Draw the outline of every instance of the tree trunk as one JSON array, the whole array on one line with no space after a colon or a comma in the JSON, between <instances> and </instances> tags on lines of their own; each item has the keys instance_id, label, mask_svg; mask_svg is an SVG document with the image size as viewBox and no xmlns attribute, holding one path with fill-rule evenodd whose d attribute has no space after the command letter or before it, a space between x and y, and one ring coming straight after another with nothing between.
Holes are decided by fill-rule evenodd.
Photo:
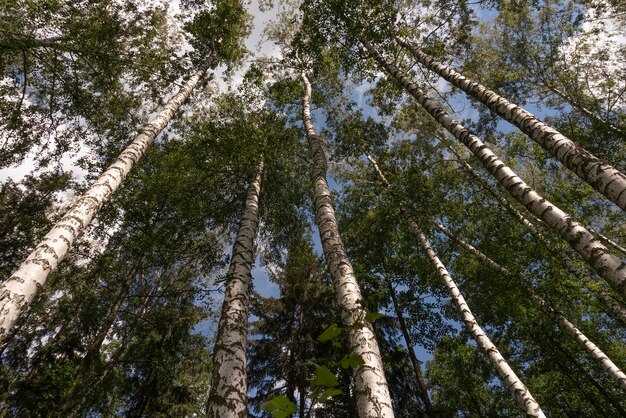
<instances>
[{"instance_id":1,"label":"tree trunk","mask_svg":"<svg viewBox=\"0 0 626 418\"><path fill-rule=\"evenodd\" d=\"M301 75L305 90L303 101L303 120L310 149L313 159L313 175L314 209L325 258L329 268L341 310L342 318L351 352L362 357L364 364L355 370L354 380L358 414L362 418L394 417L378 344L371 324L365 318L367 312L361 304L362 296L357 280L341 239L326 177L327 173L327 164L321 140L315 130L311 116L310 105L312 87L304 71ZM352 327L357 322L363 323L364 327Z\"/></svg>"},{"instance_id":2,"label":"tree trunk","mask_svg":"<svg viewBox=\"0 0 626 418\"><path fill-rule=\"evenodd\" d=\"M600 276L619 293L626 298L626 264L613 254L588 230L570 216L541 196L529 186L507 166L477 137L448 115L437 102L427 97L423 91L400 72L398 68L384 59L372 46L366 39L361 41L378 62L417 100L432 117L464 144L476 155L485 167L511 195L564 239L597 271Z\"/></svg>"},{"instance_id":3,"label":"tree trunk","mask_svg":"<svg viewBox=\"0 0 626 418\"><path fill-rule=\"evenodd\" d=\"M427 387L422 374L420 363L415 354L414 347L411 340L405 320L402 314L402 310L399 305L395 291L389 278L385 278L389 290L393 305L400 327L408 351L409 357L413 367L417 383L420 391L419 395L425 407L426 416L430 416L432 413L432 403L430 399Z\"/></svg>"},{"instance_id":4,"label":"tree trunk","mask_svg":"<svg viewBox=\"0 0 626 418\"><path fill-rule=\"evenodd\" d=\"M467 330L474 338L478 345L488 357L509 390L515 397L520 405L530 417L545 417L545 416L539 405L528 390L502 356L495 345L491 341L484 333L482 329L478 324L465 300L445 267L436 254L425 236L414 221L408 219L410 227L420 242L427 255L428 259L437 271L441 279L444 283L457 307Z\"/></svg>"},{"instance_id":5,"label":"tree trunk","mask_svg":"<svg viewBox=\"0 0 626 418\"><path fill-rule=\"evenodd\" d=\"M603 241L609 246L610 246L622 253L624 255L626 255L626 248L625 248L610 238L597 231L591 231L593 232Z\"/></svg>"},{"instance_id":6,"label":"tree trunk","mask_svg":"<svg viewBox=\"0 0 626 418\"><path fill-rule=\"evenodd\" d=\"M227 277L227 283L217 333L213 357L213 366L207 408L207 416L211 418L244 418L248 416L246 361L249 300L252 267L254 260L254 244L259 222L259 201L264 165L262 156L256 172L247 190L244 210L233 247L231 261Z\"/></svg>"},{"instance_id":7,"label":"tree trunk","mask_svg":"<svg viewBox=\"0 0 626 418\"><path fill-rule=\"evenodd\" d=\"M130 145L126 147L116 160L80 198L73 204L65 215L50 231L11 277L0 285L0 341L4 339L17 320L20 314L34 298L38 287L44 284L49 273L55 270L59 263L65 256L76 239L90 223L101 207L121 185L124 179L153 142L155 138L173 118L176 112L186 100L205 73L213 60L210 55L201 66L159 112L155 118L143 128Z\"/></svg>"},{"instance_id":8,"label":"tree trunk","mask_svg":"<svg viewBox=\"0 0 626 418\"><path fill-rule=\"evenodd\" d=\"M463 240L459 238L449 230L445 226L438 222L434 222L435 227L444 233L450 239L458 244L471 254L481 261L486 265L493 270L502 274L508 275L508 271L493 260L480 251L470 244Z\"/></svg>"},{"instance_id":9,"label":"tree trunk","mask_svg":"<svg viewBox=\"0 0 626 418\"><path fill-rule=\"evenodd\" d=\"M574 338L577 342L593 359L597 361L610 377L614 379L622 390L626 390L626 376L613 362L604 352L591 341L559 312L547 304L544 300L534 293L530 293L537 307L552 320L565 332Z\"/></svg>"},{"instance_id":10,"label":"tree trunk","mask_svg":"<svg viewBox=\"0 0 626 418\"><path fill-rule=\"evenodd\" d=\"M415 235L426 253L428 260L434 267L457 307L467 331L472 335L478 345L488 358L511 393L516 399L521 408L525 410L528 416L546 418L541 408L529 391L517 376L500 353L497 348L486 335L477 322L465 300L446 268L440 260L427 239L413 218L403 202L398 202L401 210L411 230ZM391 186L375 161L371 156L367 155L368 160L372 163L379 177L386 187L390 188Z\"/></svg>"},{"instance_id":11,"label":"tree trunk","mask_svg":"<svg viewBox=\"0 0 626 418\"><path fill-rule=\"evenodd\" d=\"M562 354L558 359L567 359L574 367L578 373L573 373L564 362L558 362L559 366L566 374L570 379L572 375L583 376L592 384L611 406L613 406L621 417L626 417L626 413L620 403L620 399L616 399L612 394L608 393L605 387L580 364L578 360L571 355L571 354L555 341L553 337L549 337L555 349ZM605 411L601 406L594 403L595 396L590 395L578 382L578 386L582 392L590 403L599 410ZM600 416L609 416L613 415L605 412Z\"/></svg>"},{"instance_id":12,"label":"tree trunk","mask_svg":"<svg viewBox=\"0 0 626 418\"><path fill-rule=\"evenodd\" d=\"M591 119L605 126L614 133L624 137L626 137L626 132L622 131L619 127L586 107L578 100L566 92L559 89L549 82L541 75L539 75L540 83L550 91L569 103L572 107L585 115Z\"/></svg>"},{"instance_id":13,"label":"tree trunk","mask_svg":"<svg viewBox=\"0 0 626 418\"><path fill-rule=\"evenodd\" d=\"M122 305L128 294L138 267L137 263L131 270L120 291L113 303L96 336L88 348L86 354L83 358L77 374L80 376L88 370L91 364L100 354L100 350L105 339L109 332Z\"/></svg>"},{"instance_id":14,"label":"tree trunk","mask_svg":"<svg viewBox=\"0 0 626 418\"><path fill-rule=\"evenodd\" d=\"M527 289L536 307L549 318L563 331L573 337L580 346L595 360L596 360L609 376L613 378L621 389L626 390L626 376L613 362L604 352L591 341L565 317L557 310L551 306L532 289L529 286ZM508 270L497 263L472 245L457 237L441 225L437 227L462 247L475 256L488 267L506 277L512 277Z\"/></svg>"},{"instance_id":15,"label":"tree trunk","mask_svg":"<svg viewBox=\"0 0 626 418\"><path fill-rule=\"evenodd\" d=\"M554 129L542 122L529 112L515 104L510 102L493 91L474 81L465 77L458 72L436 61L416 47L413 43L396 37L400 45L406 47L419 62L486 106L495 113L517 127L539 145L549 152L567 168L578 176L621 208L626 211L626 176L614 167L596 157Z\"/></svg>"},{"instance_id":16,"label":"tree trunk","mask_svg":"<svg viewBox=\"0 0 626 418\"><path fill-rule=\"evenodd\" d=\"M456 157L461 168L467 173L498 201L524 226L530 231L533 236L539 240L547 251L553 254L554 257L561 262L570 273L581 280L589 292L597 297L601 303L612 316L626 326L626 309L611 296L607 292L600 290L598 291L592 290L593 282L585 273L576 268L574 261L566 255L554 254L553 246L537 227L520 212L492 186L479 176L479 175L461 156L452 145L447 142L444 137L440 137L441 140Z\"/></svg>"}]
</instances>

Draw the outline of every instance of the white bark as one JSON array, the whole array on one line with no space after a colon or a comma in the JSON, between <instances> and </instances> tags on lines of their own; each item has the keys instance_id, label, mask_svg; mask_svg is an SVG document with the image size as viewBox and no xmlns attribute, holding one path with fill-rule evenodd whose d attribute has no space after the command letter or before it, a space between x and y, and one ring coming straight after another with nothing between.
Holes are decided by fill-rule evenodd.
<instances>
[{"instance_id":1,"label":"white bark","mask_svg":"<svg viewBox=\"0 0 626 418\"><path fill-rule=\"evenodd\" d=\"M527 228L532 235L540 241L546 250L552 252L553 245L550 242L534 224L515 208L492 186L479 176L478 174L446 140L443 136L440 138L456 157L461 168L469 174L473 178L489 193L507 209L521 224ZM623 324L626 324L626 309L610 295L604 291L600 290L598 291L592 290L593 282L585 273L576 268L574 261L566 255L562 255L554 254L562 263L569 272L580 279L590 293L595 294L602 304L612 316Z\"/></svg>"},{"instance_id":2,"label":"white bark","mask_svg":"<svg viewBox=\"0 0 626 418\"><path fill-rule=\"evenodd\" d=\"M599 275L622 296L626 297L626 264L613 254L587 229L567 214L540 195L523 181L511 168L507 166L477 137L448 115L437 102L429 98L421 89L402 74L399 69L382 57L367 40L361 39L362 43L370 53L424 108L441 125L469 148L485 167L511 195L564 239L594 268Z\"/></svg>"},{"instance_id":3,"label":"white bark","mask_svg":"<svg viewBox=\"0 0 626 418\"><path fill-rule=\"evenodd\" d=\"M472 97L478 100L494 112L517 127L539 145L549 152L567 168L578 176L621 208L626 211L626 176L618 170L609 164L596 157L583 148L577 145L571 140L538 119L534 115L517 105L510 102L495 92L444 65L422 51L409 41L397 38L398 42L409 50L419 62Z\"/></svg>"},{"instance_id":4,"label":"white bark","mask_svg":"<svg viewBox=\"0 0 626 418\"><path fill-rule=\"evenodd\" d=\"M334 285L341 311L344 328L348 334L348 340L351 352L360 355L365 362L354 371L355 392L359 417L364 418L393 417L394 415L383 367L379 347L371 324L364 319L367 313L361 304L362 296L354 271L341 240L334 209L326 178L327 172L327 164L321 140L315 130L311 117L310 105L311 97L311 85L304 71L301 76L305 89L303 100L303 120L313 159L314 210L324 253ZM357 322L363 323L364 327L352 327Z\"/></svg>"},{"instance_id":5,"label":"white bark","mask_svg":"<svg viewBox=\"0 0 626 418\"><path fill-rule=\"evenodd\" d=\"M246 363L249 295L251 280L251 272L254 259L254 241L257 234L259 219L259 199L263 170L263 159L257 167L256 175L248 186L244 210L233 247L231 261L227 277L227 282L214 350L212 375L206 415L211 418L244 418L248 416Z\"/></svg>"},{"instance_id":6,"label":"white bark","mask_svg":"<svg viewBox=\"0 0 626 418\"><path fill-rule=\"evenodd\" d=\"M623 254L626 255L626 248L625 248L610 238L597 231L591 231L593 232L603 241L609 245Z\"/></svg>"},{"instance_id":7,"label":"white bark","mask_svg":"<svg viewBox=\"0 0 626 418\"><path fill-rule=\"evenodd\" d=\"M465 300L449 273L432 248L426 237L419 228L415 222L409 219L409 225L417 237L426 253L430 262L434 266L461 314L462 319L468 332L472 335L478 345L488 357L490 361L509 390L515 397L519 404L526 412L530 417L545 417L545 416L539 405L525 386L500 353L497 348L485 334L477 322Z\"/></svg>"},{"instance_id":8,"label":"white bark","mask_svg":"<svg viewBox=\"0 0 626 418\"><path fill-rule=\"evenodd\" d=\"M458 309L467 331L472 335L478 345L488 358L511 393L530 417L546 417L539 405L522 382L499 352L497 348L485 334L477 322L465 300L449 273L432 248L427 239L411 215L404 202L399 202L400 208L411 230L416 236L426 253L429 260L436 270L447 289ZM387 188L392 188L375 160L370 156L366 156L376 171L380 179ZM477 254L478 250L471 246L473 254ZM490 260L493 265L498 264Z\"/></svg>"},{"instance_id":9,"label":"white bark","mask_svg":"<svg viewBox=\"0 0 626 418\"><path fill-rule=\"evenodd\" d=\"M557 310L550 305L531 288L527 288L529 294L537 308L550 319L563 331L575 339L578 344L606 371L608 375L616 381L620 388L626 391L626 376L613 362L608 356ZM438 228L459 245L475 256L488 267L506 277L511 277L509 271L470 244L454 235L441 224L436 224Z\"/></svg>"},{"instance_id":10,"label":"white bark","mask_svg":"<svg viewBox=\"0 0 626 418\"><path fill-rule=\"evenodd\" d=\"M63 217L49 232L14 273L0 285L0 340L4 339L17 320L20 313L33 299L39 286L44 285L48 275L57 268L58 264L65 256L76 239L90 223L101 207L121 185L124 179L153 142L155 138L166 126L203 76L210 65L210 56L163 108L151 122L146 125L129 146L127 146L117 159L98 179L70 208Z\"/></svg>"},{"instance_id":11,"label":"white bark","mask_svg":"<svg viewBox=\"0 0 626 418\"><path fill-rule=\"evenodd\" d=\"M538 308L559 326L559 328L574 338L581 347L595 360L599 363L609 376L614 379L622 390L626 390L626 376L613 362L604 352L591 341L578 329L559 312L548 304L540 297L533 293L531 295Z\"/></svg>"}]
</instances>

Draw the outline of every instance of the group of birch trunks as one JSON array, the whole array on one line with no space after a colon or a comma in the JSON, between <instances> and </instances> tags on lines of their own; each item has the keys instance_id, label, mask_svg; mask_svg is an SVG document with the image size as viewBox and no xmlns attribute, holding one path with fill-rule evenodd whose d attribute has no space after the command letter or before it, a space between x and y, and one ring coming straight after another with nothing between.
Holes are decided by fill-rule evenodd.
<instances>
[{"instance_id":1,"label":"group of birch trunks","mask_svg":"<svg viewBox=\"0 0 626 418\"><path fill-rule=\"evenodd\" d=\"M537 193L479 138L448 115L444 108L398 68L368 39L362 38L362 44L377 64L426 110L441 127L441 139L459 159L459 168L474 177L539 241L546 241L536 222L555 232L577 252L615 292L626 298L626 264L608 248L612 240L598 235ZM305 67L299 75L304 93L302 100L302 121L310 149L314 214L325 258L333 283L351 354L359 355L364 363L354 370L354 390L359 417L392 417L394 413L374 326L366 320L367 312L360 302L362 297L358 281L342 241L327 179L327 161L322 140L316 130L311 113L313 86ZM0 339L10 339L17 319L33 299L38 289L66 255L74 242L91 222L98 211L121 186L124 179L176 113L211 66L210 55L173 97L116 160L71 207L9 279L0 285ZM247 415L246 351L251 278L255 239L259 223L259 197L262 192L264 160L260 155L254 177L250 179L243 212L234 244L213 356L213 368L207 410L209 417L242 417ZM590 153L525 110L478 83L443 65L418 48L411 40L396 38L397 44L408 50L413 58L518 128L576 175L621 209L626 211L626 175ZM407 203L395 190L373 157L366 155L383 185L389 189L407 224L450 296L468 333L473 337L521 408L529 417L544 417L541 407L479 324L449 271L440 259ZM528 299L566 334L570 335L591 358L598 362L621 389L626 390L626 376L606 354L561 313L538 295L532 287L527 287ZM506 280L518 280L515 275L433 218L432 224L454 243ZM466 146L509 195L526 208L529 214L520 213L495 187L484 181L468 163L464 162L452 138ZM610 295L600 292L594 295L620 318L626 318L626 312ZM419 395L428 411L431 402L419 368L419 362L413 359L416 374L421 382ZM572 260L565 255L560 255L566 268L581 279L589 281L584 272L577 271ZM407 346L411 347L410 339L405 335Z\"/></svg>"}]
</instances>

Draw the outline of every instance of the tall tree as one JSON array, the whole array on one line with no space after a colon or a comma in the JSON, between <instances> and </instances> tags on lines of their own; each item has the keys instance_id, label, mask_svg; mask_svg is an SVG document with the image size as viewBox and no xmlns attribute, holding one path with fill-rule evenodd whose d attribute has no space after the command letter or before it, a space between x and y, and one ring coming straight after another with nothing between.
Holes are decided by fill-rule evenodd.
<instances>
[{"instance_id":1,"label":"tall tree","mask_svg":"<svg viewBox=\"0 0 626 418\"><path fill-rule=\"evenodd\" d=\"M457 306L467 330L474 338L477 344L489 358L494 367L522 408L526 411L527 415L541 417L545 416L539 405L499 352L497 348L486 335L476 320L460 291L445 267L433 249L429 241L412 217L404 202L398 202L410 228L417 238L426 253L429 260L437 271ZM366 156L371 163L385 186L391 189L391 185L387 180L376 162L371 156Z\"/></svg>"},{"instance_id":2,"label":"tall tree","mask_svg":"<svg viewBox=\"0 0 626 418\"><path fill-rule=\"evenodd\" d=\"M327 170L327 163L321 140L314 127L310 111L312 88L306 73L302 71L301 76L304 85L303 108L303 120L313 160L314 209L323 249L335 287L344 325L348 332L350 352L360 356L365 363L355 370L355 388L359 417L393 417L393 411L382 364L380 352L372 326L366 319L367 312L361 304L362 296L355 274L342 243L326 178ZM354 327L356 322L362 323L363 327Z\"/></svg>"},{"instance_id":3,"label":"tall tree","mask_svg":"<svg viewBox=\"0 0 626 418\"><path fill-rule=\"evenodd\" d=\"M211 417L247 417L247 391L246 358L249 294L254 253L254 242L259 222L259 197L263 172L263 155L261 160L247 190L244 210L233 247L230 266L226 278L226 287L213 358L213 372L207 410L207 415Z\"/></svg>"},{"instance_id":4,"label":"tall tree","mask_svg":"<svg viewBox=\"0 0 626 418\"><path fill-rule=\"evenodd\" d=\"M458 72L444 65L419 49L413 42L400 38L396 38L399 44L407 48L416 59L422 64L485 105L494 112L520 129L536 142L551 153L568 168L621 208L626 210L626 175L591 154L560 133L539 120L534 115L477 82L467 78Z\"/></svg>"},{"instance_id":5,"label":"tall tree","mask_svg":"<svg viewBox=\"0 0 626 418\"><path fill-rule=\"evenodd\" d=\"M78 199L9 279L5 281L0 289L0 338L5 338L21 312L33 299L38 287L44 284L49 273L54 270L67 253L75 240L89 224L100 208L121 185L124 179L154 141L157 135L164 129L210 67L214 67L223 59L239 59L238 51L228 50L224 56L224 49L234 47L245 32L245 12L239 2L226 0L219 3L217 8L210 14L200 14L190 29L196 30L198 50L206 54L196 70L178 92L160 111L156 116L118 157L116 162L107 169L82 197ZM223 20L226 16L232 20L228 25L223 26ZM204 52L200 46L203 41L210 44L204 46Z\"/></svg>"},{"instance_id":6,"label":"tall tree","mask_svg":"<svg viewBox=\"0 0 626 418\"><path fill-rule=\"evenodd\" d=\"M598 273L605 280L618 292L626 298L626 264L610 252L595 235L560 209L545 199L529 186L477 137L448 115L435 101L430 98L416 85L403 75L397 67L384 59L382 55L366 40L361 39L367 49L376 59L424 108L434 118L447 130L469 148L480 160L485 167L507 190L514 197L536 216L561 235Z\"/></svg>"}]
</instances>

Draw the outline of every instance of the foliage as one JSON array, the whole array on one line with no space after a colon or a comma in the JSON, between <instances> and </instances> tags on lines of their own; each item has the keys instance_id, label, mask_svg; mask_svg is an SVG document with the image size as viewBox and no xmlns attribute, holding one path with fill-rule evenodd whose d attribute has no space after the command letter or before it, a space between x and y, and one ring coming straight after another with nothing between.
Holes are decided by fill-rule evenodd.
<instances>
[{"instance_id":1,"label":"foliage","mask_svg":"<svg viewBox=\"0 0 626 418\"><path fill-rule=\"evenodd\" d=\"M329 154L330 186L341 235L358 280L367 314L354 328L370 323L375 331L396 416L517 416L519 408L487 359L468 338L459 315L407 224L407 213L417 222L450 272L482 327L549 416L626 416L624 394L597 363L532 304L531 291L543 297L592 340L623 370L626 365L625 303L555 234L509 197L471 155L459 147L362 48L367 41L479 137L536 190L576 219L624 246L626 230L623 213L553 160L545 150L504 124L484 106L424 70L395 41L396 35L414 39L422 50L532 111L581 146L621 169L625 168L624 44L617 35L624 22L622 3L585 0L485 1L445 0L359 1L311 0L262 3L266 10L276 7L276 18L263 33L281 53L258 59L244 46L253 29L247 4L238 0L181 0L179 16L164 3L146 4L129 0L20 0L0 5L0 167L34 172L0 186L0 272L7 277L102 167L110 163L191 70L210 63L209 77L175 121L155 143L46 284L0 349L0 408L3 416L192 416L205 414L211 371L211 342L217 321L216 307L230 255L225 254L239 223L248 184L262 156L265 163L247 349L250 414L254 416L356 417L355 373L366 360L349 350L337 298L320 251L311 201L311 161L302 127L300 72L306 72L314 84L313 115ZM437 222L511 272L494 271L439 230ZM432 406L419 394L422 369ZM518 211L537 227L538 234L519 222ZM212 77L221 74L236 81L225 87ZM382 184L374 160L391 186ZM66 170L71 158L81 173Z\"/></svg>"}]
</instances>

